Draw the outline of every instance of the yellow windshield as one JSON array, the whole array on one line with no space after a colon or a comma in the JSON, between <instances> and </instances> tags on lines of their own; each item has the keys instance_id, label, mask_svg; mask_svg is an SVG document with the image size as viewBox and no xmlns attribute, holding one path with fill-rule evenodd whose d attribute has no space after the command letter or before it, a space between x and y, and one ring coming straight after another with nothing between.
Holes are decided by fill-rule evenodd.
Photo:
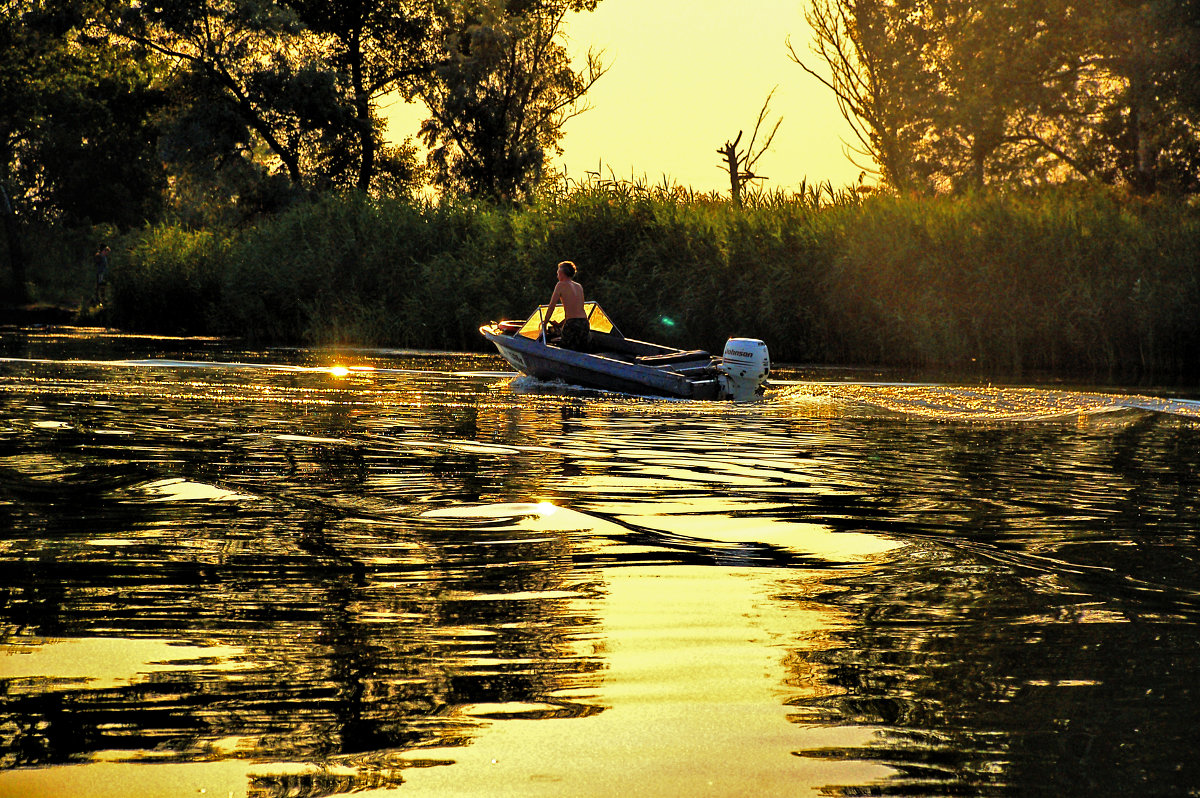
<instances>
[{"instance_id":1,"label":"yellow windshield","mask_svg":"<svg viewBox=\"0 0 1200 798\"><path fill-rule=\"evenodd\" d=\"M608 333L614 331L614 325L596 302L585 302L584 307L591 330L602 333ZM534 312L520 329L517 334L530 339L536 339L540 337L547 306L542 304ZM550 320L561 322L564 318L564 309L560 303L555 308Z\"/></svg>"}]
</instances>

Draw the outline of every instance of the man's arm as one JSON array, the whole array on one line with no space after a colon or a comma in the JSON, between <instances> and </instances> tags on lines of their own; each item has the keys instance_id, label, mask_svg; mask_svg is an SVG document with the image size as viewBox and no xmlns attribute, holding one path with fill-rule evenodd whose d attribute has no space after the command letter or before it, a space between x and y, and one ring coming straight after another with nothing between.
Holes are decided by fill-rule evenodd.
<instances>
[{"instance_id":1,"label":"man's arm","mask_svg":"<svg viewBox=\"0 0 1200 798\"><path fill-rule=\"evenodd\" d=\"M551 316L560 299L560 293L561 283L556 283L552 293L552 295L548 303L546 314L543 320L543 330L549 324Z\"/></svg>"}]
</instances>

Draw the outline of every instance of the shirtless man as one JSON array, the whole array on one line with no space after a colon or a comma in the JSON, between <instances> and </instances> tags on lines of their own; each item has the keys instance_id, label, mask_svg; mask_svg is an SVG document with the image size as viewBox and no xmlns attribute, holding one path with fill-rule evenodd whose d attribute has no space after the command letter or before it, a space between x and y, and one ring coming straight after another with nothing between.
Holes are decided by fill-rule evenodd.
<instances>
[{"instance_id":1,"label":"shirtless man","mask_svg":"<svg viewBox=\"0 0 1200 798\"><path fill-rule=\"evenodd\" d=\"M561 301L563 306L565 319L561 331L561 346L581 352L586 349L591 335L584 308L584 292L582 286L573 279L576 274L575 264L570 261L562 261L557 268L557 283L550 298L543 326L543 333L550 324L549 320L557 304Z\"/></svg>"}]
</instances>

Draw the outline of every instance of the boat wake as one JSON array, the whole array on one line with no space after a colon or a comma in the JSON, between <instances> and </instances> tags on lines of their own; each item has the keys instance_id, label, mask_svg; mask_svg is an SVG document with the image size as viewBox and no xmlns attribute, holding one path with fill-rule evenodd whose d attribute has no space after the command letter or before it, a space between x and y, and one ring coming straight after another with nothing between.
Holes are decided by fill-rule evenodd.
<instances>
[{"instance_id":1,"label":"boat wake","mask_svg":"<svg viewBox=\"0 0 1200 798\"><path fill-rule=\"evenodd\" d=\"M417 360L412 367L403 367L355 364L342 366L335 357L327 358L333 362L317 365L266 361L234 360L194 360L163 358L121 359L61 359L0 357L0 365L9 364L20 367L37 366L60 366L141 369L151 370L254 371L325 375L336 377L382 375L429 375L447 377L509 377L513 372L473 368L439 368L440 363L432 366L426 366L420 362L421 354L408 353L409 360Z\"/></svg>"},{"instance_id":2,"label":"boat wake","mask_svg":"<svg viewBox=\"0 0 1200 798\"><path fill-rule=\"evenodd\" d=\"M745 403L806 417L894 417L965 423L1067 422L1122 423L1153 413L1190 422L1200 420L1200 400L1152 395L1061 390L1040 387L978 386L877 382L775 381L766 394L766 402ZM689 403L692 399L651 397L574 385L559 380L547 381L494 368L494 360L479 356L371 350L380 357L357 361L322 354L318 362L287 363L279 359L219 358L208 360L163 357L98 359L74 358L0 357L0 367L27 368L101 368L107 371L215 372L252 374L293 373L361 389L389 386L392 380L418 378L498 379L517 396L553 395L604 401L639 400L655 405Z\"/></svg>"},{"instance_id":3,"label":"boat wake","mask_svg":"<svg viewBox=\"0 0 1200 798\"><path fill-rule=\"evenodd\" d=\"M1200 401L1129 394L1092 393L1021 387L964 387L932 385L841 383L805 383L788 385L769 395L774 402L805 409L814 414L844 417L859 414L871 416L889 415L952 422L1041 422L1098 420L1106 417L1118 421L1147 413L1164 414L1190 420L1200 420Z\"/></svg>"},{"instance_id":4,"label":"boat wake","mask_svg":"<svg viewBox=\"0 0 1200 798\"><path fill-rule=\"evenodd\" d=\"M761 540L752 532L761 531L765 524L747 524L746 535L738 535L738 522L726 517L717 526L727 533L711 537L672 530L670 518L655 516L656 525L639 523L617 514L596 511L585 512L543 502L460 505L421 512L419 521L436 524L444 531L455 530L476 540L484 533L498 534L506 543L519 536L580 533L592 541L601 538L619 545L619 554L612 551L575 554L576 561L613 566L660 566L666 563L734 567L839 568L855 564L896 547L895 543L867 535L844 534L838 538L815 527L793 526L776 540ZM679 518L679 525L689 529L706 528L704 517ZM595 549L590 543L580 550Z\"/></svg>"}]
</instances>

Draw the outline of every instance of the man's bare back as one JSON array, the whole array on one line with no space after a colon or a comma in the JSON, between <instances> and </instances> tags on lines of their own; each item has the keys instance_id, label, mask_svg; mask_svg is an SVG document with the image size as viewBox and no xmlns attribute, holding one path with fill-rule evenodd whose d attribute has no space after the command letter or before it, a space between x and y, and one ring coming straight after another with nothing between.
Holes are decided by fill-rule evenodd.
<instances>
[{"instance_id":1,"label":"man's bare back","mask_svg":"<svg viewBox=\"0 0 1200 798\"><path fill-rule=\"evenodd\" d=\"M568 278L557 282L550 301L550 308L552 309L560 300L564 309L565 318L584 318L584 291L580 284Z\"/></svg>"},{"instance_id":2,"label":"man's bare back","mask_svg":"<svg viewBox=\"0 0 1200 798\"><path fill-rule=\"evenodd\" d=\"M548 304L547 317L547 323L559 301L563 306L565 319L586 318L584 307L584 291L582 286L573 280L575 268L573 263L566 261L559 264L557 272L558 281L555 286Z\"/></svg>"},{"instance_id":3,"label":"man's bare back","mask_svg":"<svg viewBox=\"0 0 1200 798\"><path fill-rule=\"evenodd\" d=\"M561 301L564 311L564 319L559 330L559 346L578 351L587 351L590 344L590 330L584 307L584 292L582 286L573 279L576 273L575 264L569 260L558 263L557 282L551 296L543 325L543 333L547 330L556 305Z\"/></svg>"}]
</instances>

